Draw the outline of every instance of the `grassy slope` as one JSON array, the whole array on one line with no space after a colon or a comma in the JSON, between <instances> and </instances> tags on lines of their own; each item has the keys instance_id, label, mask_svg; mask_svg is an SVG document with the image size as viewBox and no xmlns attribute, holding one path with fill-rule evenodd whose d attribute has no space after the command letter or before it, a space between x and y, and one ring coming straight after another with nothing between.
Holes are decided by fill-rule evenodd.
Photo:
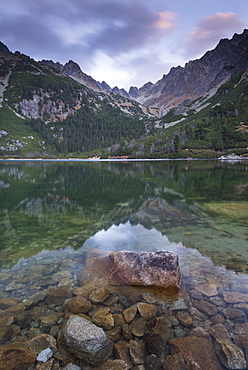
<instances>
[{"instance_id":1,"label":"grassy slope","mask_svg":"<svg viewBox=\"0 0 248 370\"><path fill-rule=\"evenodd\" d=\"M15 115L13 111L5 104L0 110L0 130L5 130L8 134L0 138L0 147L9 147L11 143L16 146L16 144L18 141L25 145L23 147L19 147L19 151L6 151L0 150L0 155L9 154L9 155L26 156L30 155L32 153L38 155L43 152L43 154L47 150L42 149L43 145L43 139L36 133L29 129L25 122L25 120Z\"/></svg>"}]
</instances>

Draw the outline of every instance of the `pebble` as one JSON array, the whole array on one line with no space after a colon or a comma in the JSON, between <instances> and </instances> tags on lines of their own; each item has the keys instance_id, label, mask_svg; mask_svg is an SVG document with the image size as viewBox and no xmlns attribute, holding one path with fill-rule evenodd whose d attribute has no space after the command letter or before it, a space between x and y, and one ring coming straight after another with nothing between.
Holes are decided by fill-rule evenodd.
<instances>
[{"instance_id":1,"label":"pebble","mask_svg":"<svg viewBox=\"0 0 248 370\"><path fill-rule=\"evenodd\" d=\"M53 351L49 348L47 348L42 351L41 351L37 357L37 361L39 361L45 363L53 356Z\"/></svg>"}]
</instances>

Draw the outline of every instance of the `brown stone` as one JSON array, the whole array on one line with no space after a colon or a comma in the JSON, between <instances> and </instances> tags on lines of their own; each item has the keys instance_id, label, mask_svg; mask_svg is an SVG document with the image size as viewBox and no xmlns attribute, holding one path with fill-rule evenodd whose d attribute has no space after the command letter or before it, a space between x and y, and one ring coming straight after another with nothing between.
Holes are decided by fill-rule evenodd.
<instances>
[{"instance_id":1,"label":"brown stone","mask_svg":"<svg viewBox=\"0 0 248 370\"><path fill-rule=\"evenodd\" d=\"M16 304L12 306L11 306L4 310L5 314L9 314L15 316L19 315L21 313L25 310L25 307L23 303L19 303L17 304Z\"/></svg>"},{"instance_id":2,"label":"brown stone","mask_svg":"<svg viewBox=\"0 0 248 370\"><path fill-rule=\"evenodd\" d=\"M112 262L108 255L105 257L99 257L91 258L87 259L84 267L82 272L79 277L79 282L82 287L84 285L89 286L95 286L97 287L110 285L113 280L111 276L111 272Z\"/></svg>"},{"instance_id":3,"label":"brown stone","mask_svg":"<svg viewBox=\"0 0 248 370\"><path fill-rule=\"evenodd\" d=\"M54 304L59 306L63 305L64 301L69 298L72 297L72 292L71 288L67 287L57 287L59 288L54 288L50 290L47 296L46 300L48 305L50 304Z\"/></svg>"},{"instance_id":4,"label":"brown stone","mask_svg":"<svg viewBox=\"0 0 248 370\"><path fill-rule=\"evenodd\" d=\"M246 369L246 363L243 351L240 348L230 341L225 341L218 339L215 342L215 346L220 362L228 369Z\"/></svg>"},{"instance_id":5,"label":"brown stone","mask_svg":"<svg viewBox=\"0 0 248 370\"><path fill-rule=\"evenodd\" d=\"M172 354L179 353L182 355L187 367L185 368L194 369L202 369L221 370L222 367L215 353L213 346L212 341L206 338L200 337L194 337L189 336L181 338L173 338L170 342ZM199 367L192 367L196 364Z\"/></svg>"},{"instance_id":6,"label":"brown stone","mask_svg":"<svg viewBox=\"0 0 248 370\"><path fill-rule=\"evenodd\" d=\"M248 303L237 303L239 304L234 304L233 307L236 308L243 310L246 314L247 316L248 312Z\"/></svg>"},{"instance_id":7,"label":"brown stone","mask_svg":"<svg viewBox=\"0 0 248 370\"><path fill-rule=\"evenodd\" d=\"M66 301L66 304L70 312L75 314L80 313L85 313L89 312L92 307L92 305L90 301L86 299L82 296L78 296L71 298Z\"/></svg>"},{"instance_id":8,"label":"brown stone","mask_svg":"<svg viewBox=\"0 0 248 370\"><path fill-rule=\"evenodd\" d=\"M222 324L225 323L225 319L223 315L222 314L218 314L213 316L210 318L210 320L213 324L222 323Z\"/></svg>"},{"instance_id":9,"label":"brown stone","mask_svg":"<svg viewBox=\"0 0 248 370\"><path fill-rule=\"evenodd\" d=\"M137 311L137 305L135 304L128 308L123 311L123 315L125 319L126 322L129 323L133 320L136 315Z\"/></svg>"},{"instance_id":10,"label":"brown stone","mask_svg":"<svg viewBox=\"0 0 248 370\"><path fill-rule=\"evenodd\" d=\"M8 370L12 369L19 370L25 370L35 362L36 358L36 357L35 353L30 350L26 344L22 343L10 343L2 346L0 346L0 362L1 370Z\"/></svg>"},{"instance_id":11,"label":"brown stone","mask_svg":"<svg viewBox=\"0 0 248 370\"><path fill-rule=\"evenodd\" d=\"M49 327L57 324L59 320L63 315L64 314L58 313L51 313L51 314L43 316L40 317L40 323L42 327Z\"/></svg>"},{"instance_id":12,"label":"brown stone","mask_svg":"<svg viewBox=\"0 0 248 370\"><path fill-rule=\"evenodd\" d=\"M185 362L181 353L175 353L177 354L167 356L163 364L163 370L185 370L186 368Z\"/></svg>"},{"instance_id":13,"label":"brown stone","mask_svg":"<svg viewBox=\"0 0 248 370\"><path fill-rule=\"evenodd\" d=\"M132 340L130 340L129 343L129 350L132 361L134 365L136 365L143 364L145 359L145 345L143 341L139 341L139 342Z\"/></svg>"},{"instance_id":14,"label":"brown stone","mask_svg":"<svg viewBox=\"0 0 248 370\"><path fill-rule=\"evenodd\" d=\"M12 324L12 325L0 328L0 344L4 344L9 341L10 341L18 335L20 334L21 330L20 326L16 325L17 324Z\"/></svg>"},{"instance_id":15,"label":"brown stone","mask_svg":"<svg viewBox=\"0 0 248 370\"><path fill-rule=\"evenodd\" d=\"M170 319L167 315L163 315L161 316L160 316L148 323L147 326L150 330L161 337L165 344L167 344L169 340L173 338L174 336Z\"/></svg>"},{"instance_id":16,"label":"brown stone","mask_svg":"<svg viewBox=\"0 0 248 370\"><path fill-rule=\"evenodd\" d=\"M248 366L248 335L235 335L234 338L234 342L238 347L242 349L245 355L246 360L247 364L247 368Z\"/></svg>"},{"instance_id":17,"label":"brown stone","mask_svg":"<svg viewBox=\"0 0 248 370\"><path fill-rule=\"evenodd\" d=\"M134 336L140 337L144 336L145 329L146 327L146 321L142 318L134 320L133 320L130 325L130 330Z\"/></svg>"},{"instance_id":18,"label":"brown stone","mask_svg":"<svg viewBox=\"0 0 248 370\"><path fill-rule=\"evenodd\" d=\"M88 299L93 289L92 287L86 286L82 286L84 287L79 287L74 290L73 289L73 294L77 296L82 296L87 299Z\"/></svg>"},{"instance_id":19,"label":"brown stone","mask_svg":"<svg viewBox=\"0 0 248 370\"><path fill-rule=\"evenodd\" d=\"M185 312L181 311L179 311L176 316L180 323L185 326L188 327L190 327L193 323L193 321L190 315Z\"/></svg>"},{"instance_id":20,"label":"brown stone","mask_svg":"<svg viewBox=\"0 0 248 370\"><path fill-rule=\"evenodd\" d=\"M124 324L123 326L122 324L122 334L124 338L128 340L133 339L133 336L131 332L130 328L128 324Z\"/></svg>"},{"instance_id":21,"label":"brown stone","mask_svg":"<svg viewBox=\"0 0 248 370\"><path fill-rule=\"evenodd\" d=\"M102 287L103 288L99 288L92 291L89 297L89 298L92 302L93 303L100 303L102 302L109 297L109 292L106 288Z\"/></svg>"},{"instance_id":22,"label":"brown stone","mask_svg":"<svg viewBox=\"0 0 248 370\"><path fill-rule=\"evenodd\" d=\"M32 316L29 311L22 311L16 318L16 320L18 324L22 329L27 327L30 323L32 320Z\"/></svg>"},{"instance_id":23,"label":"brown stone","mask_svg":"<svg viewBox=\"0 0 248 370\"><path fill-rule=\"evenodd\" d=\"M200 284L195 287L195 291L196 290L201 293L209 297L215 296L218 295L218 288L222 286L218 280L212 279L206 283Z\"/></svg>"},{"instance_id":24,"label":"brown stone","mask_svg":"<svg viewBox=\"0 0 248 370\"><path fill-rule=\"evenodd\" d=\"M217 309L215 305L206 301L202 301L192 300L192 303L194 307L210 316L216 315L218 313Z\"/></svg>"},{"instance_id":25,"label":"brown stone","mask_svg":"<svg viewBox=\"0 0 248 370\"><path fill-rule=\"evenodd\" d=\"M113 314L114 322L115 326L121 326L125 324L125 321L123 315L120 313L116 313L118 314Z\"/></svg>"},{"instance_id":26,"label":"brown stone","mask_svg":"<svg viewBox=\"0 0 248 370\"><path fill-rule=\"evenodd\" d=\"M115 327L109 330L105 330L105 332L110 340L113 342L117 341L119 339L121 332L121 327L119 326L115 326Z\"/></svg>"},{"instance_id":27,"label":"brown stone","mask_svg":"<svg viewBox=\"0 0 248 370\"><path fill-rule=\"evenodd\" d=\"M119 359L111 360L110 359L105 362L105 363L98 367L98 370L129 370L130 368L130 366L124 361Z\"/></svg>"},{"instance_id":28,"label":"brown stone","mask_svg":"<svg viewBox=\"0 0 248 370\"><path fill-rule=\"evenodd\" d=\"M106 310L104 310L97 313L92 317L92 321L98 326L102 327L104 329L108 330L113 328L114 326L114 318L112 314Z\"/></svg>"},{"instance_id":29,"label":"brown stone","mask_svg":"<svg viewBox=\"0 0 248 370\"><path fill-rule=\"evenodd\" d=\"M0 298L0 309L3 310L4 310L19 303L18 300L14 299L15 298L6 297L4 298Z\"/></svg>"},{"instance_id":30,"label":"brown stone","mask_svg":"<svg viewBox=\"0 0 248 370\"><path fill-rule=\"evenodd\" d=\"M228 307L223 310L223 313L226 317L227 318L235 322L243 322L247 321L247 317L243 311L239 309L230 307Z\"/></svg>"},{"instance_id":31,"label":"brown stone","mask_svg":"<svg viewBox=\"0 0 248 370\"><path fill-rule=\"evenodd\" d=\"M114 354L115 358L123 360L126 363L131 367L133 366L129 350L129 344L126 342L121 340L121 341L116 342L114 345Z\"/></svg>"},{"instance_id":32,"label":"brown stone","mask_svg":"<svg viewBox=\"0 0 248 370\"><path fill-rule=\"evenodd\" d=\"M210 336L210 335L206 330L205 331L202 327L199 326L195 327L195 328L191 330L189 335L191 336L200 337L204 337L209 338Z\"/></svg>"},{"instance_id":33,"label":"brown stone","mask_svg":"<svg viewBox=\"0 0 248 370\"><path fill-rule=\"evenodd\" d=\"M166 349L168 346L166 347L163 339L160 335L153 332L146 332L144 336L146 347L148 354L154 354L160 358L164 358Z\"/></svg>"},{"instance_id":34,"label":"brown stone","mask_svg":"<svg viewBox=\"0 0 248 370\"><path fill-rule=\"evenodd\" d=\"M216 339L231 340L230 334L229 333L223 324L219 323L214 325L209 329L210 335Z\"/></svg>"},{"instance_id":35,"label":"brown stone","mask_svg":"<svg viewBox=\"0 0 248 370\"><path fill-rule=\"evenodd\" d=\"M138 310L141 316L142 317L146 320L150 320L156 317L158 313L158 306L152 304L140 302L138 302L137 305Z\"/></svg>"},{"instance_id":36,"label":"brown stone","mask_svg":"<svg viewBox=\"0 0 248 370\"><path fill-rule=\"evenodd\" d=\"M248 322L243 322L245 323L236 323L234 329L235 334L242 335L247 335L248 331Z\"/></svg>"},{"instance_id":37,"label":"brown stone","mask_svg":"<svg viewBox=\"0 0 248 370\"><path fill-rule=\"evenodd\" d=\"M46 334L40 334L38 335L32 339L29 340L27 344L28 344L29 348L37 355L44 350L44 349L49 348L54 352L56 352L57 348L56 346L56 342L55 338L50 335Z\"/></svg>"},{"instance_id":38,"label":"brown stone","mask_svg":"<svg viewBox=\"0 0 248 370\"><path fill-rule=\"evenodd\" d=\"M0 327L4 326L8 326L12 325L14 321L14 317L12 316L7 315L9 316L4 316L0 317Z\"/></svg>"},{"instance_id":39,"label":"brown stone","mask_svg":"<svg viewBox=\"0 0 248 370\"><path fill-rule=\"evenodd\" d=\"M38 363L36 366L36 370L51 370L53 368L54 360L53 358L49 360L45 363Z\"/></svg>"},{"instance_id":40,"label":"brown stone","mask_svg":"<svg viewBox=\"0 0 248 370\"><path fill-rule=\"evenodd\" d=\"M225 302L230 303L244 303L248 302L248 294L241 293L237 292L225 292L223 293L223 297L225 301Z\"/></svg>"},{"instance_id":41,"label":"brown stone","mask_svg":"<svg viewBox=\"0 0 248 370\"><path fill-rule=\"evenodd\" d=\"M148 370L161 370L163 369L163 365L160 359L154 354L147 356L145 362L145 369Z\"/></svg>"}]
</instances>

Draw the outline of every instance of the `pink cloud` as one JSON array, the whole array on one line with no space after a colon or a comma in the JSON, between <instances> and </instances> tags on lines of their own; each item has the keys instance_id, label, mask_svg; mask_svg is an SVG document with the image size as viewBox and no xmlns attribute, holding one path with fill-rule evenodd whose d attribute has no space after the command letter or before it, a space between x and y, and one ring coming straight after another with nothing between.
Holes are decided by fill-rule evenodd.
<instances>
[{"instance_id":1,"label":"pink cloud","mask_svg":"<svg viewBox=\"0 0 248 370\"><path fill-rule=\"evenodd\" d=\"M159 29L169 29L173 27L172 21L175 17L177 15L169 11L164 11L158 13L157 19L155 23L155 27Z\"/></svg>"},{"instance_id":2,"label":"pink cloud","mask_svg":"<svg viewBox=\"0 0 248 370\"><path fill-rule=\"evenodd\" d=\"M236 13L226 12L227 13L218 12L210 16L205 17L201 20L197 26L193 27L193 29L188 40L186 53L192 57L197 56L213 47L218 43L221 38L231 37L235 32L241 32L248 25L240 19Z\"/></svg>"}]
</instances>

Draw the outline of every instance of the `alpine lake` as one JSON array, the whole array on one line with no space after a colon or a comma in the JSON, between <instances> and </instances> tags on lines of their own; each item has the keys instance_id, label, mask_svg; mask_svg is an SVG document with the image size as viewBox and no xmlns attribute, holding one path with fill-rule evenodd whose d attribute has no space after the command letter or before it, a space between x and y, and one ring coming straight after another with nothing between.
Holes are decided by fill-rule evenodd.
<instances>
[{"instance_id":1,"label":"alpine lake","mask_svg":"<svg viewBox=\"0 0 248 370\"><path fill-rule=\"evenodd\" d=\"M153 290L143 291L135 287L106 287L109 293L103 300L91 301L92 308L83 314L92 320L96 311L101 309L114 317L114 323L108 327L106 322L98 323L114 343L114 352L108 361L122 360L126 367L116 367L116 369L219 369L243 369L248 352L248 161L192 160L95 160L1 160L0 165L0 344L28 342L44 334L51 336L58 342L62 325L69 316L68 300L81 296L90 301L91 287L80 286L78 277L82 272L87 259L120 250L140 252L145 251L168 250L178 254L182 281L179 291L164 292ZM213 344L213 356L217 356L218 365L210 367L194 367L192 364L198 361L199 366L203 361L197 348L189 356L187 350L193 338L198 338L194 343L201 345L202 338ZM63 369L69 362L83 369L94 368L75 359L67 358L57 343L59 352L50 359L50 369ZM147 319L141 309L137 311L132 322L123 318L123 312L140 302L156 308L156 314ZM166 316L168 336L155 330L151 323ZM183 349L174 340L188 340ZM138 327L131 323L145 320L145 325ZM182 367L175 367L179 359L183 363ZM74 309L73 313L81 315L83 311ZM223 350L230 344L229 355ZM38 369L37 361L30 369ZM147 329L156 336L146 335ZM103 364L99 369L109 369Z\"/></svg>"}]
</instances>

